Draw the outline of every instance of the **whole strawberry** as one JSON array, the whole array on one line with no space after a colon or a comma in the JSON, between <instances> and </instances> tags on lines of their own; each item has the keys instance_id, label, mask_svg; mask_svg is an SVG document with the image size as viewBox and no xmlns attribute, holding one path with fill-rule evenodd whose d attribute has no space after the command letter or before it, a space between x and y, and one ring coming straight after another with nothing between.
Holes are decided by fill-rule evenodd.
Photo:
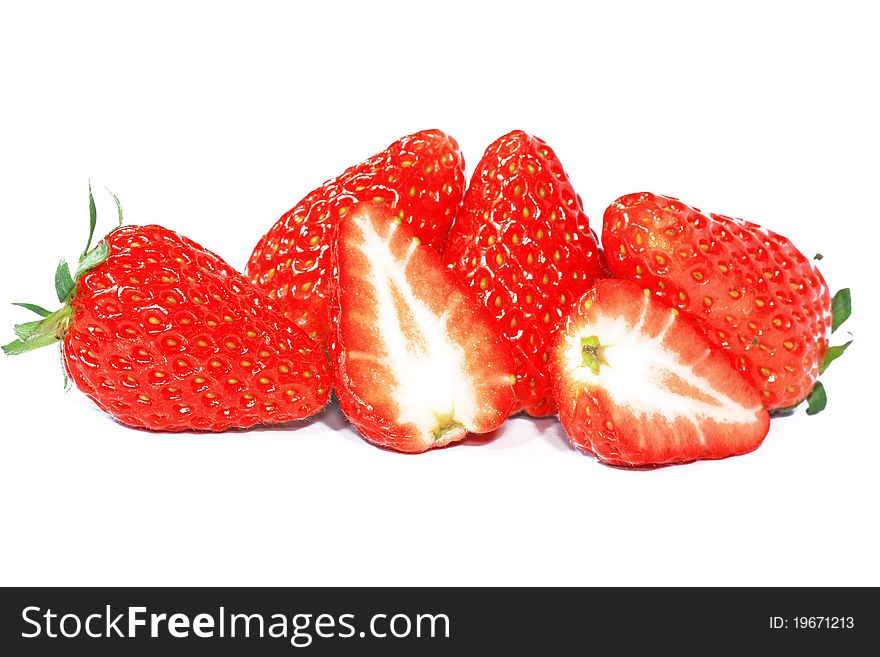
<instances>
[{"instance_id":1,"label":"whole strawberry","mask_svg":"<svg viewBox=\"0 0 880 657\"><path fill-rule=\"evenodd\" d=\"M494 317L497 329L513 347L516 359L516 390L518 399L513 411L525 410L536 417L556 413L548 367L555 335L568 308L601 274L598 244L578 196L555 154L545 142L522 131L515 131L503 136L490 145L477 166L443 252L445 262L465 279L473 292Z\"/></svg>"},{"instance_id":2,"label":"whole strawberry","mask_svg":"<svg viewBox=\"0 0 880 657\"><path fill-rule=\"evenodd\" d=\"M846 347L828 348L829 333L832 328L832 301L821 273L787 238L747 221L716 214L705 214L673 198L647 193L624 195L605 210L603 241L612 275L633 280L672 306L695 316L702 324L709 341L730 351L735 365L761 393L765 407L771 410L784 409L797 405L812 394L821 370ZM834 327L848 315L848 289L838 298L841 311ZM824 408L824 389L815 390L821 399L811 400L811 411Z\"/></svg>"},{"instance_id":3,"label":"whole strawberry","mask_svg":"<svg viewBox=\"0 0 880 657\"><path fill-rule=\"evenodd\" d=\"M90 252L88 244L74 277L63 260L56 275L56 287L62 308L54 313L22 303L45 318L15 327L19 339L2 348L8 354L20 354L60 340L66 373L76 386L106 412L125 425L163 431L200 430L218 431L264 423L277 423L305 418L321 409L327 402L331 384L326 358L319 346L275 309L271 301L219 257L190 240L158 225L118 227ZM92 225L94 229L94 205L92 201Z\"/></svg>"},{"instance_id":4,"label":"whole strawberry","mask_svg":"<svg viewBox=\"0 0 880 657\"><path fill-rule=\"evenodd\" d=\"M335 227L357 201L368 201L386 205L394 216L411 225L416 235L426 244L440 249L464 193L464 163L456 141L439 130L427 130L404 137L362 163L354 166L310 193L276 222L257 244L247 264L246 272L252 282L276 300L281 310L321 344L325 344L329 333L329 303L334 284L331 261L332 243Z\"/></svg>"}]
</instances>

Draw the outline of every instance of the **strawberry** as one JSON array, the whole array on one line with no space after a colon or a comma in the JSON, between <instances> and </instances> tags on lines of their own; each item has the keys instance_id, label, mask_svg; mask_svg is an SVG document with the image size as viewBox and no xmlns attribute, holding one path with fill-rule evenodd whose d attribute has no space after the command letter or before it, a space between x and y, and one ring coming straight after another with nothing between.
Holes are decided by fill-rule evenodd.
<instances>
[{"instance_id":1,"label":"strawberry","mask_svg":"<svg viewBox=\"0 0 880 657\"><path fill-rule=\"evenodd\" d=\"M359 204L340 225L334 259L337 282L332 300L332 337L329 347L334 368L334 385L341 409L366 439L378 445L404 452L421 452L462 439L468 432L485 433L494 430L506 419L515 400L513 384L514 359L504 340L496 334L490 317L453 274L444 268L438 253L420 241L410 227L394 217L387 205Z\"/></svg>"},{"instance_id":2,"label":"strawberry","mask_svg":"<svg viewBox=\"0 0 880 657\"><path fill-rule=\"evenodd\" d=\"M604 212L603 242L612 275L634 281L674 307L699 319L711 343L729 351L736 366L761 393L765 406L771 410L786 409L800 403L814 391L824 400L824 389L815 386L821 370L846 347L828 348L828 335L832 325L832 302L822 274L788 239L753 223L716 214L705 214L673 198L646 193L622 196ZM848 289L838 296L836 306L848 305ZM816 398L811 397L811 411L815 411Z\"/></svg>"},{"instance_id":3,"label":"strawberry","mask_svg":"<svg viewBox=\"0 0 880 657\"><path fill-rule=\"evenodd\" d=\"M384 151L349 169L310 193L276 222L257 244L248 262L246 272L252 282L276 300L286 316L294 321L323 345L329 332L328 306L334 285L331 269L332 245L335 227L357 201L371 200L388 206L389 213L412 225L416 235L427 244L440 248L464 193L464 163L456 141L439 130L427 130L407 136L395 142Z\"/></svg>"},{"instance_id":4,"label":"strawberry","mask_svg":"<svg viewBox=\"0 0 880 657\"><path fill-rule=\"evenodd\" d=\"M610 465L632 467L680 463L701 459L717 459L748 452L758 447L769 430L769 415L762 405L761 396L733 366L727 353L709 342L693 319L658 300L631 281L604 279L579 299L562 326L556 346L554 390L559 407L560 418L573 443Z\"/></svg>"},{"instance_id":5,"label":"strawberry","mask_svg":"<svg viewBox=\"0 0 880 657\"><path fill-rule=\"evenodd\" d=\"M553 339L567 309L601 274L598 244L578 196L555 154L544 141L520 131L513 131L491 144L477 166L443 252L445 262L462 276L473 292L494 316L496 328L513 347L516 360L516 390L518 399L513 411L524 410L534 416L555 414L548 365Z\"/></svg>"},{"instance_id":6,"label":"strawberry","mask_svg":"<svg viewBox=\"0 0 880 657\"><path fill-rule=\"evenodd\" d=\"M274 308L274 303L216 255L192 241L166 228L153 225L118 227L89 252L90 238L75 277L62 259L55 282L62 308L54 313L23 303L45 318L15 327L19 339L2 348L8 354L22 353L60 340L66 373L76 386L100 407L124 425L164 431L201 430L215 431L302 419L315 413L326 404L331 386L328 364L320 347ZM94 230L94 203L89 192Z\"/></svg>"}]
</instances>

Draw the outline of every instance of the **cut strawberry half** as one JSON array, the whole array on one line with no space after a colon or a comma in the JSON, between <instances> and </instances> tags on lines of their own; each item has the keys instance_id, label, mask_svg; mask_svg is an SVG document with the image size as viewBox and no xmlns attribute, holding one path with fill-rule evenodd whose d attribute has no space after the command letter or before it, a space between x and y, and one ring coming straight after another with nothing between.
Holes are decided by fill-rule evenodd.
<instances>
[{"instance_id":1,"label":"cut strawberry half","mask_svg":"<svg viewBox=\"0 0 880 657\"><path fill-rule=\"evenodd\" d=\"M756 389L734 368L727 353L711 345L692 320L646 294L640 287L630 281L602 279L576 303L565 322L556 347L554 390L562 423L574 444L610 465L633 467L681 463L701 459L717 459L745 453L758 447L769 430L769 416Z\"/></svg>"},{"instance_id":2,"label":"cut strawberry half","mask_svg":"<svg viewBox=\"0 0 880 657\"><path fill-rule=\"evenodd\" d=\"M516 399L513 389L515 365L512 353L500 336L494 334L486 311L443 265L438 254L415 238L411 229L378 204L362 203L340 224L334 258L336 282L332 303L332 337L329 348L334 366L334 384L342 410L364 437L376 444L403 452L420 452L465 438L466 433L487 433L497 428L507 417Z\"/></svg>"}]
</instances>

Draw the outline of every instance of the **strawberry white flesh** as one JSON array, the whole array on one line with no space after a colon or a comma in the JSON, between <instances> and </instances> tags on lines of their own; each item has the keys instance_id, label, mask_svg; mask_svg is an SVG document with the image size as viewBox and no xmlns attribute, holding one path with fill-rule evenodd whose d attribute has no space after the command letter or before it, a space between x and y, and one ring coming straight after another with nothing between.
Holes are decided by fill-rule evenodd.
<instances>
[{"instance_id":1,"label":"strawberry white flesh","mask_svg":"<svg viewBox=\"0 0 880 657\"><path fill-rule=\"evenodd\" d=\"M394 374L388 381L390 395L398 402L399 412L396 422L400 424L413 423L424 435L438 431L438 418L456 418L463 425L472 425L476 414L474 385L465 368L465 353L461 346L450 341L446 329L448 312L438 315L416 296L407 279L407 267L419 244L412 240L402 261L395 260L384 238L364 216L356 216L351 219L364 237L359 247L369 267L368 282L376 293L375 326L385 349L381 356L360 352L349 353L349 360L364 359L370 362L378 362L381 368ZM357 321L372 321L374 317L361 315ZM444 440L449 441L455 434L449 433Z\"/></svg>"},{"instance_id":2,"label":"strawberry white flesh","mask_svg":"<svg viewBox=\"0 0 880 657\"><path fill-rule=\"evenodd\" d=\"M609 279L598 282L575 306L558 341L556 393L560 417L573 442L609 464L627 466L648 466L725 457L750 451L759 445L769 429L769 418L758 393L732 365L726 353L710 345L692 321L648 295L633 283Z\"/></svg>"},{"instance_id":3,"label":"strawberry white flesh","mask_svg":"<svg viewBox=\"0 0 880 657\"><path fill-rule=\"evenodd\" d=\"M336 252L337 289L332 310L333 332L331 355L335 365L334 380L342 409L366 438L383 446L410 452L419 452L462 439L468 432L483 433L499 427L515 401L512 386L513 358L503 341L493 333L484 309L467 295L455 278L443 268L438 254L415 239L410 228L395 221L381 205L359 204L340 226Z\"/></svg>"}]
</instances>

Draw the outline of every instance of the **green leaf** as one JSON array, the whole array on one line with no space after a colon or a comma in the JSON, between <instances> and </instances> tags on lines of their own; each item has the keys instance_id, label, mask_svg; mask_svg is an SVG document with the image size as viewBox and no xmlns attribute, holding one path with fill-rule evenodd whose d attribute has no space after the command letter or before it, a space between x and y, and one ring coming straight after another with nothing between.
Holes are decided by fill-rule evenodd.
<instances>
[{"instance_id":1,"label":"green leaf","mask_svg":"<svg viewBox=\"0 0 880 657\"><path fill-rule=\"evenodd\" d=\"M841 345L829 346L824 357L819 369L820 374L824 373L832 362L841 356L852 343L852 340L851 340Z\"/></svg>"},{"instance_id":2,"label":"green leaf","mask_svg":"<svg viewBox=\"0 0 880 657\"><path fill-rule=\"evenodd\" d=\"M793 415L800 404L796 404L796 405L788 407L783 408L775 409L769 412L771 418L783 417L787 417Z\"/></svg>"},{"instance_id":3,"label":"green leaf","mask_svg":"<svg viewBox=\"0 0 880 657\"><path fill-rule=\"evenodd\" d=\"M47 317L52 312L40 306L33 304L17 302L13 302L12 305L18 306L30 310L35 313L43 317Z\"/></svg>"},{"instance_id":4,"label":"green leaf","mask_svg":"<svg viewBox=\"0 0 880 657\"><path fill-rule=\"evenodd\" d=\"M820 261L822 260L824 256L820 253L816 253L814 257L814 260Z\"/></svg>"},{"instance_id":5,"label":"green leaf","mask_svg":"<svg viewBox=\"0 0 880 657\"><path fill-rule=\"evenodd\" d=\"M70 272L69 266L65 260L62 258L56 270L55 279L55 286L57 297L60 302L65 302L74 288L75 284Z\"/></svg>"},{"instance_id":6,"label":"green leaf","mask_svg":"<svg viewBox=\"0 0 880 657\"><path fill-rule=\"evenodd\" d=\"M64 361L63 342L59 341L58 344L58 351L59 357L61 364L61 368L63 376L63 391L65 392L69 391L71 387L69 379Z\"/></svg>"},{"instance_id":7,"label":"green leaf","mask_svg":"<svg viewBox=\"0 0 880 657\"><path fill-rule=\"evenodd\" d=\"M117 228L122 226L123 222L123 212L120 201L116 195L110 190L105 185L105 188L107 191L113 198L117 207L118 217L118 223Z\"/></svg>"},{"instance_id":8,"label":"green leaf","mask_svg":"<svg viewBox=\"0 0 880 657\"><path fill-rule=\"evenodd\" d=\"M39 328L42 324L43 320L36 320L34 321L18 324L14 326L14 331L17 337L22 340L28 340Z\"/></svg>"},{"instance_id":9,"label":"green leaf","mask_svg":"<svg viewBox=\"0 0 880 657\"><path fill-rule=\"evenodd\" d=\"M92 191L90 180L88 185L89 193L89 204L90 226L89 234L86 246L80 257L80 263L86 257L89 251L94 233L97 218L96 207Z\"/></svg>"},{"instance_id":10,"label":"green leaf","mask_svg":"<svg viewBox=\"0 0 880 657\"><path fill-rule=\"evenodd\" d=\"M827 402L826 392L822 383L817 381L813 389L807 399L808 406L807 415L813 415L817 414L826 408Z\"/></svg>"},{"instance_id":11,"label":"green leaf","mask_svg":"<svg viewBox=\"0 0 880 657\"><path fill-rule=\"evenodd\" d=\"M109 255L109 247L105 241L101 241L94 249L80 260L80 263L74 278L78 280L81 275L87 271L99 265L105 261Z\"/></svg>"},{"instance_id":12,"label":"green leaf","mask_svg":"<svg viewBox=\"0 0 880 657\"><path fill-rule=\"evenodd\" d=\"M851 313L851 297L849 288L843 288L836 293L832 300L832 333L850 317Z\"/></svg>"}]
</instances>

